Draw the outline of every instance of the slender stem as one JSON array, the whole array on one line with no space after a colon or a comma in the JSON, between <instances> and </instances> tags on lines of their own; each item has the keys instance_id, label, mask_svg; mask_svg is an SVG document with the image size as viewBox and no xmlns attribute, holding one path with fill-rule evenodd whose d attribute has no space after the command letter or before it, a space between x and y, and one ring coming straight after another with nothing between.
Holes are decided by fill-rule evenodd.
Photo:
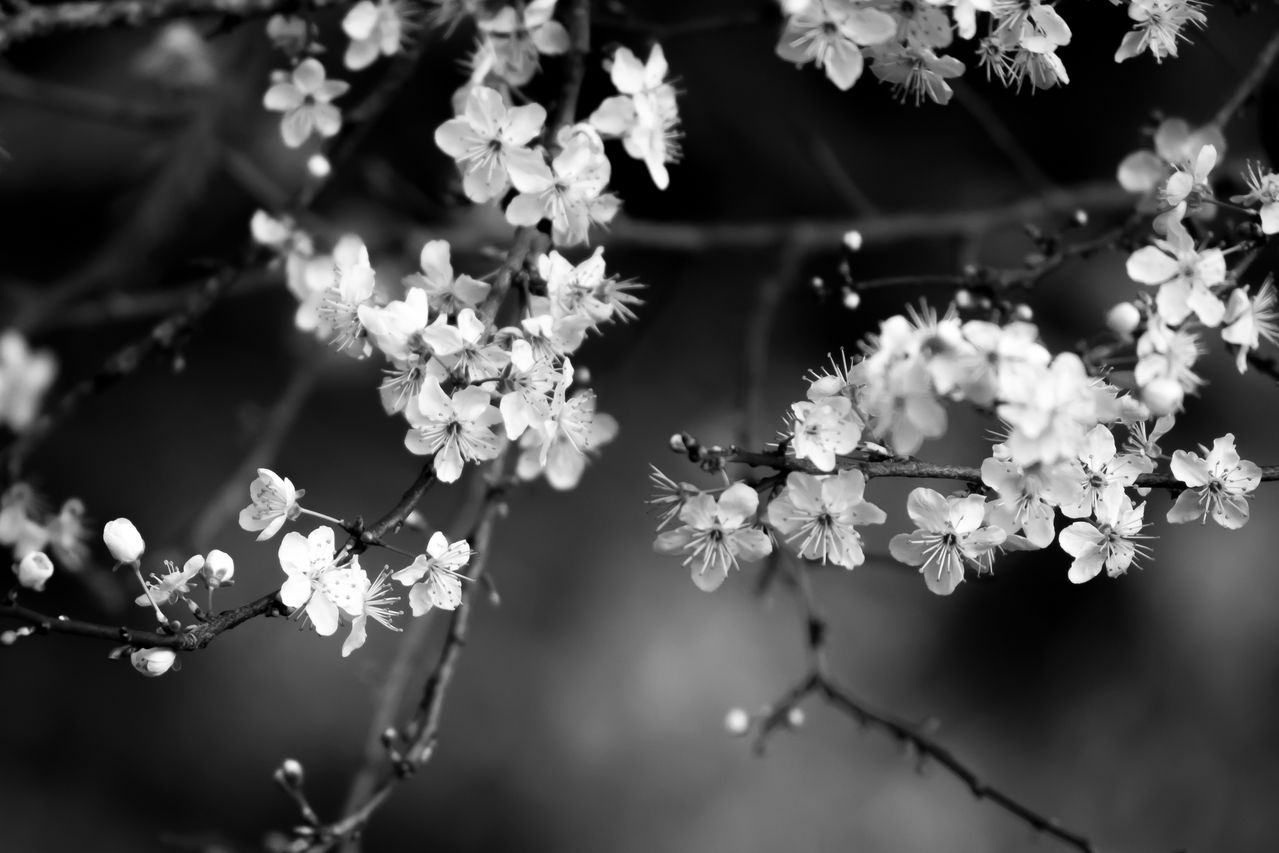
<instances>
[{"instance_id":1,"label":"slender stem","mask_svg":"<svg viewBox=\"0 0 1279 853\"><path fill-rule=\"evenodd\" d=\"M162 625L167 625L168 619L161 610L158 604L154 598L150 587L145 580L141 572L140 563L134 560L132 567L147 599L152 606L158 622Z\"/></svg>"},{"instance_id":2,"label":"slender stem","mask_svg":"<svg viewBox=\"0 0 1279 853\"><path fill-rule=\"evenodd\" d=\"M1264 46L1248 73L1214 115L1211 124L1221 131L1240 110L1248 98L1263 81L1270 67L1279 56L1279 31Z\"/></svg>"},{"instance_id":3,"label":"slender stem","mask_svg":"<svg viewBox=\"0 0 1279 853\"><path fill-rule=\"evenodd\" d=\"M329 522L345 529L348 526L346 522L328 515L305 508L299 504L298 507L301 513Z\"/></svg>"}]
</instances>

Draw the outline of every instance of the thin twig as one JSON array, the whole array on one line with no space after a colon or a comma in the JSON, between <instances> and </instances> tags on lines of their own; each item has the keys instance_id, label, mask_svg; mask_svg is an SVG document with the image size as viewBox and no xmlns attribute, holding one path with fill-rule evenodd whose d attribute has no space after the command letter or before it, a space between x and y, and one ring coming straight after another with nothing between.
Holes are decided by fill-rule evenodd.
<instances>
[{"instance_id":1,"label":"thin twig","mask_svg":"<svg viewBox=\"0 0 1279 853\"><path fill-rule=\"evenodd\" d=\"M1252 67L1215 114L1210 124L1221 131L1241 109L1247 100L1264 79L1270 67L1279 56L1279 31L1264 46L1254 62Z\"/></svg>"},{"instance_id":2,"label":"thin twig","mask_svg":"<svg viewBox=\"0 0 1279 853\"><path fill-rule=\"evenodd\" d=\"M149 130L166 129L182 123L189 118L189 111L125 99L35 78L0 68L0 98L19 102L75 118L117 126Z\"/></svg>"}]
</instances>

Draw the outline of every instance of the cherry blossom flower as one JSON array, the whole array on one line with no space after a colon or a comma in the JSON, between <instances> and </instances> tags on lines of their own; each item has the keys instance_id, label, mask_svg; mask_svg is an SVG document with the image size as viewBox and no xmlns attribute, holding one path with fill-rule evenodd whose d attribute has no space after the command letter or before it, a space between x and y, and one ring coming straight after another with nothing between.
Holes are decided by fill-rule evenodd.
<instances>
[{"instance_id":1,"label":"cherry blossom flower","mask_svg":"<svg viewBox=\"0 0 1279 853\"><path fill-rule=\"evenodd\" d=\"M1255 297L1250 298L1245 288L1240 287L1233 290L1228 298L1222 329L1222 340L1237 346L1236 365L1240 374L1246 371L1248 353L1259 347L1262 337L1273 345L1279 345L1279 313L1276 309L1276 295L1272 280L1267 279L1262 285Z\"/></svg>"},{"instance_id":2,"label":"cherry blossom flower","mask_svg":"<svg viewBox=\"0 0 1279 853\"><path fill-rule=\"evenodd\" d=\"M684 482L677 483L655 466L650 464L649 478L654 490L653 497L645 502L658 509L658 520L657 529L660 530L673 522L678 516L686 501L690 498L701 494L701 490L691 484Z\"/></svg>"},{"instance_id":3,"label":"cherry blossom flower","mask_svg":"<svg viewBox=\"0 0 1279 853\"><path fill-rule=\"evenodd\" d=\"M57 375L57 362L52 354L44 350L34 351L29 348L24 337L17 331L9 330L0 335L0 425L6 425L15 432L23 432L36 419L42 399Z\"/></svg>"},{"instance_id":4,"label":"cherry blossom flower","mask_svg":"<svg viewBox=\"0 0 1279 853\"><path fill-rule=\"evenodd\" d=\"M292 73L278 71L273 73L273 83L264 96L264 106L270 110L284 113L281 125L282 138L287 146L293 148L300 147L314 133L326 138L334 136L341 130L342 114L331 102L349 89L349 84L336 80L327 80L324 66L316 58L308 58L299 63Z\"/></svg>"},{"instance_id":5,"label":"cherry blossom flower","mask_svg":"<svg viewBox=\"0 0 1279 853\"><path fill-rule=\"evenodd\" d=\"M454 315L464 308L478 309L491 290L490 285L465 274L455 276L452 268L449 245L445 240L428 241L422 248L419 259L421 272L409 275L404 280L405 285L420 288L426 292L430 308L442 314Z\"/></svg>"},{"instance_id":6,"label":"cherry blossom flower","mask_svg":"<svg viewBox=\"0 0 1279 853\"><path fill-rule=\"evenodd\" d=\"M451 397L444 392L438 380L428 376L423 382L421 392L414 403L406 406L405 415L411 425L405 437L405 446L413 453L419 455L434 455L433 468L441 482L450 483L459 480L466 461L481 461L495 458L500 451L502 440L491 428L503 421L498 409L491 405L489 392L479 387L466 387L455 391Z\"/></svg>"},{"instance_id":7,"label":"cherry blossom flower","mask_svg":"<svg viewBox=\"0 0 1279 853\"><path fill-rule=\"evenodd\" d=\"M739 561L754 562L772 551L772 542L766 533L753 525L758 506L758 496L754 489L744 483L734 483L717 498L709 494L701 494L686 500L679 513L681 527L658 534L653 546L658 553L669 555L687 554L682 564L690 566L693 583L702 591L714 591L723 583L730 568L739 568Z\"/></svg>"},{"instance_id":8,"label":"cherry blossom flower","mask_svg":"<svg viewBox=\"0 0 1279 853\"><path fill-rule=\"evenodd\" d=\"M392 361L403 361L422 354L441 356L455 355L464 347L463 336L457 327L448 325L447 317L440 313L432 323L429 314L429 298L426 291L418 287L408 287L403 300L395 300L381 307L366 303L358 306L357 313L359 323L371 339L374 346Z\"/></svg>"},{"instance_id":9,"label":"cherry blossom flower","mask_svg":"<svg viewBox=\"0 0 1279 853\"><path fill-rule=\"evenodd\" d=\"M1138 209L1149 213L1161 207L1161 187L1175 171L1192 169L1205 146L1212 145L1220 158L1225 152L1225 140L1218 126L1210 124L1192 131L1185 119L1171 118L1161 122L1153 137L1154 148L1132 152L1118 166L1117 178L1122 187L1129 192L1141 194ZM1156 218L1154 226L1157 233L1166 233L1168 221L1181 218L1181 212L1174 209ZM1208 215L1214 208L1201 206L1198 216Z\"/></svg>"},{"instance_id":10,"label":"cherry blossom flower","mask_svg":"<svg viewBox=\"0 0 1279 853\"><path fill-rule=\"evenodd\" d=\"M270 469L258 468L256 478L250 483L249 492L251 503L239 513L239 526L246 531L260 531L256 541L264 541L273 537L287 521L296 519L302 512L299 501L306 491L296 489L290 479L281 477Z\"/></svg>"},{"instance_id":11,"label":"cherry blossom flower","mask_svg":"<svg viewBox=\"0 0 1279 853\"><path fill-rule=\"evenodd\" d=\"M879 80L893 85L899 99L904 102L909 99L918 106L926 98L938 104L948 104L954 92L945 80L961 76L965 69L963 63L951 56L939 56L927 47L919 46L898 47L885 45L871 49L873 61L871 70Z\"/></svg>"},{"instance_id":12,"label":"cherry blossom flower","mask_svg":"<svg viewBox=\"0 0 1279 853\"><path fill-rule=\"evenodd\" d=\"M1145 504L1134 505L1124 496L1121 500L1099 507L1095 524L1085 521L1075 522L1062 531L1058 540L1063 550L1074 558L1068 572L1068 579L1076 585L1095 578L1104 567L1111 578L1122 575L1139 559L1149 556L1151 549L1133 540L1141 539L1140 532L1143 527Z\"/></svg>"},{"instance_id":13,"label":"cherry blossom flower","mask_svg":"<svg viewBox=\"0 0 1279 853\"><path fill-rule=\"evenodd\" d=\"M1167 415L1181 408L1185 393L1193 393L1204 381L1192 370L1202 351L1197 336L1188 330L1170 328L1159 315L1154 315L1149 318L1146 330L1137 342L1138 361L1133 375L1141 390L1141 398L1155 415Z\"/></svg>"},{"instance_id":14,"label":"cherry blossom flower","mask_svg":"<svg viewBox=\"0 0 1279 853\"><path fill-rule=\"evenodd\" d=\"M1166 518L1171 523L1185 523L1196 520L1206 523L1208 518L1228 529L1240 529L1249 519L1248 497L1260 483L1262 471L1255 463L1241 459L1235 447L1234 434L1229 433L1214 440L1211 451L1201 446L1204 456L1192 452L1174 451L1171 461L1171 469L1174 476L1189 487L1178 496Z\"/></svg>"},{"instance_id":15,"label":"cherry blossom flower","mask_svg":"<svg viewBox=\"0 0 1279 853\"><path fill-rule=\"evenodd\" d=\"M180 570L173 561L165 560L167 571L162 575L152 575L153 583L144 583L144 593L136 597L135 602L138 606L146 607L171 603L183 599L190 591L190 585L203 571L205 564L205 558L199 554L188 559Z\"/></svg>"},{"instance_id":16,"label":"cherry blossom flower","mask_svg":"<svg viewBox=\"0 0 1279 853\"><path fill-rule=\"evenodd\" d=\"M353 555L348 565L337 566L334 532L330 526L316 527L307 537L295 531L284 535L278 551L279 562L287 577L279 593L281 603L292 611L304 610L306 616L321 636L330 636L338 630L340 620L339 600L347 615L360 616L354 592L358 587L358 558Z\"/></svg>"},{"instance_id":17,"label":"cherry blossom flower","mask_svg":"<svg viewBox=\"0 0 1279 853\"><path fill-rule=\"evenodd\" d=\"M1263 171L1259 165L1252 163L1243 177L1250 191L1246 194L1232 197L1231 201L1237 204L1250 205L1260 205L1258 211L1262 232L1268 235L1279 233L1279 175L1272 171Z\"/></svg>"},{"instance_id":18,"label":"cherry blossom flower","mask_svg":"<svg viewBox=\"0 0 1279 853\"><path fill-rule=\"evenodd\" d=\"M611 319L618 310L626 308L633 298L616 301L610 299L610 294L616 299L617 295L610 290L603 253L603 247L597 247L593 253L576 266L554 250L538 257L538 273L545 282L553 316L560 318L579 316L592 327Z\"/></svg>"},{"instance_id":19,"label":"cherry blossom flower","mask_svg":"<svg viewBox=\"0 0 1279 853\"><path fill-rule=\"evenodd\" d=\"M801 472L789 473L784 490L768 504L767 513L768 522L790 544L795 546L800 557L811 560L829 561L849 569L862 564L866 560L856 525L882 524L887 516L879 507L864 500L865 478L861 471L845 469L834 476L820 478Z\"/></svg>"},{"instance_id":20,"label":"cherry blossom flower","mask_svg":"<svg viewBox=\"0 0 1279 853\"><path fill-rule=\"evenodd\" d=\"M71 498L64 502L57 515L50 519L46 527L49 548L63 567L72 570L80 569L86 562L88 555L87 539L88 533L83 502L77 498Z\"/></svg>"},{"instance_id":21,"label":"cherry blossom flower","mask_svg":"<svg viewBox=\"0 0 1279 853\"><path fill-rule=\"evenodd\" d=\"M1079 458L1080 466L1076 469L1079 487L1077 499L1060 502L1061 512L1069 518L1083 518L1093 515L1101 517L1103 508L1124 500L1124 490L1134 485L1139 474L1152 472L1155 464L1143 455L1117 454L1114 437L1108 426L1099 424L1087 433L1084 449Z\"/></svg>"},{"instance_id":22,"label":"cherry blossom flower","mask_svg":"<svg viewBox=\"0 0 1279 853\"><path fill-rule=\"evenodd\" d=\"M560 152L548 165L541 160L526 170L512 172L511 181L519 192L506 209L507 222L517 226L534 226L544 218L552 221L554 242L560 246L586 242L591 224L610 222L617 212L620 204L615 196L604 192L611 174L611 167L598 132L585 123L562 129L558 138Z\"/></svg>"},{"instance_id":23,"label":"cherry blossom flower","mask_svg":"<svg viewBox=\"0 0 1279 853\"><path fill-rule=\"evenodd\" d=\"M897 22L892 16L880 10L856 5L846 0L812 0L791 13L775 52L779 57L798 66L814 63L841 90L849 90L862 74L864 63L861 47L885 42L896 34Z\"/></svg>"},{"instance_id":24,"label":"cherry blossom flower","mask_svg":"<svg viewBox=\"0 0 1279 853\"><path fill-rule=\"evenodd\" d=\"M661 45L654 45L646 62L641 62L627 47L618 48L612 57L610 71L613 84L621 94L605 99L589 119L590 124L604 136L621 138L628 155L645 163L656 186L665 190L670 183L666 165L678 159L678 111L674 87L663 80L669 70Z\"/></svg>"},{"instance_id":25,"label":"cherry blossom flower","mask_svg":"<svg viewBox=\"0 0 1279 853\"><path fill-rule=\"evenodd\" d=\"M890 542L890 551L894 558L910 566L919 566L929 590L938 595L950 595L963 580L965 565L979 566L979 560L994 548L1004 542L1007 534L1001 527L985 525L985 499L980 495L948 498L930 489L921 487L911 491L907 503L907 512L917 528L913 533L895 535Z\"/></svg>"},{"instance_id":26,"label":"cherry blossom flower","mask_svg":"<svg viewBox=\"0 0 1279 853\"><path fill-rule=\"evenodd\" d=\"M959 35L964 39L972 39L976 34L976 12L991 12L991 0L926 0L931 4L939 6L949 6Z\"/></svg>"},{"instance_id":27,"label":"cherry blossom flower","mask_svg":"<svg viewBox=\"0 0 1279 853\"><path fill-rule=\"evenodd\" d=\"M235 571L234 560L230 555L220 549L213 549L205 557L202 572L206 582L211 588L232 584Z\"/></svg>"},{"instance_id":28,"label":"cherry blossom flower","mask_svg":"<svg viewBox=\"0 0 1279 853\"><path fill-rule=\"evenodd\" d=\"M372 297L375 286L375 272L371 264L367 248L359 236L347 235L339 240L333 250L334 283L325 291L323 301L317 311L318 319L332 333L332 343L339 352L345 352L356 358L366 357L373 348L366 338L364 327L360 320L359 311Z\"/></svg>"},{"instance_id":29,"label":"cherry blossom flower","mask_svg":"<svg viewBox=\"0 0 1279 853\"><path fill-rule=\"evenodd\" d=\"M351 70L359 70L369 67L380 55L391 56L401 51L405 26L404 11L398 0L362 0L349 10L342 23L343 32L352 40L344 55L344 65Z\"/></svg>"},{"instance_id":30,"label":"cherry blossom flower","mask_svg":"<svg viewBox=\"0 0 1279 853\"><path fill-rule=\"evenodd\" d=\"M515 6L505 5L495 15L478 21L479 29L491 45L496 62L493 72L512 86L523 86L531 80L539 66L539 55L561 55L569 49L569 36L567 30L553 18L557 0L530 0L522 5L522 14Z\"/></svg>"},{"instance_id":31,"label":"cherry blossom flower","mask_svg":"<svg viewBox=\"0 0 1279 853\"><path fill-rule=\"evenodd\" d=\"M1127 260L1127 272L1133 280L1143 284L1160 286L1156 301L1160 316L1170 324L1181 324L1192 312L1208 327L1220 325L1224 315L1224 306L1210 288L1225 282L1226 264L1222 249L1195 250L1192 238L1180 223L1169 224L1166 239L1156 239L1154 245L1140 248Z\"/></svg>"},{"instance_id":32,"label":"cherry blossom flower","mask_svg":"<svg viewBox=\"0 0 1279 853\"><path fill-rule=\"evenodd\" d=\"M42 591L48 581L54 573L54 567L52 562L46 554L40 551L34 551L25 555L13 565L13 572L17 578L19 585L37 592Z\"/></svg>"},{"instance_id":33,"label":"cherry blossom flower","mask_svg":"<svg viewBox=\"0 0 1279 853\"><path fill-rule=\"evenodd\" d=\"M28 484L19 482L8 488L0 498L0 544L11 547L15 558L20 559L31 553L45 549L49 545L50 531L37 520L42 512L40 502L34 491Z\"/></svg>"},{"instance_id":34,"label":"cherry blossom flower","mask_svg":"<svg viewBox=\"0 0 1279 853\"><path fill-rule=\"evenodd\" d=\"M463 190L468 199L479 204L501 196L510 188L512 178L529 170L545 169L542 155L525 147L540 134L546 119L546 110L537 103L508 108L498 90L478 85L469 92L462 115L443 123L435 132L435 141L438 147L456 161L463 174Z\"/></svg>"},{"instance_id":35,"label":"cherry blossom flower","mask_svg":"<svg viewBox=\"0 0 1279 853\"><path fill-rule=\"evenodd\" d=\"M551 397L554 393L561 378L547 357L538 357L529 341L517 339L512 342L510 353L510 369L505 380L510 390L502 396L499 406L508 439L517 441L531 425L541 423L550 418Z\"/></svg>"},{"instance_id":36,"label":"cherry blossom flower","mask_svg":"<svg viewBox=\"0 0 1279 853\"><path fill-rule=\"evenodd\" d=\"M1046 38L1054 44L1063 46L1069 44L1072 36L1069 26L1053 6L1038 0L991 0L991 13L997 30L1011 33L1022 42L1035 38Z\"/></svg>"},{"instance_id":37,"label":"cherry blossom flower","mask_svg":"<svg viewBox=\"0 0 1279 853\"><path fill-rule=\"evenodd\" d=\"M1012 456L1022 466L1040 462L1047 464L1074 459L1083 447L1085 433L1101 420L1100 401L1093 381L1087 374L1082 361L1072 353L1059 353L1047 367L1026 374L1004 389L1005 398L997 408L998 415L1013 427L1006 444Z\"/></svg>"},{"instance_id":38,"label":"cherry blossom flower","mask_svg":"<svg viewBox=\"0 0 1279 853\"><path fill-rule=\"evenodd\" d=\"M1129 0L1128 17L1134 22L1133 29L1123 39L1114 57L1117 63L1135 57L1147 49L1159 64L1167 57L1177 58L1178 41L1189 41L1183 31L1185 27L1203 28L1207 22L1200 0Z\"/></svg>"},{"instance_id":39,"label":"cherry blossom flower","mask_svg":"<svg viewBox=\"0 0 1279 853\"><path fill-rule=\"evenodd\" d=\"M461 375L469 384L498 377L509 362L509 354L497 343L489 332L489 326L472 309L466 308L458 313L456 331L461 344L455 352L442 360L454 373Z\"/></svg>"},{"instance_id":40,"label":"cherry blossom flower","mask_svg":"<svg viewBox=\"0 0 1279 853\"><path fill-rule=\"evenodd\" d=\"M460 573L474 553L465 539L449 543L445 535L437 531L430 537L425 554L417 556L411 565L394 573L393 578L403 585L411 587L408 597L413 616L422 616L433 608L453 611L461 604L462 596L461 581L465 579Z\"/></svg>"},{"instance_id":41,"label":"cherry blossom flower","mask_svg":"<svg viewBox=\"0 0 1279 853\"><path fill-rule=\"evenodd\" d=\"M1006 524L996 524L1010 536L1020 531L1035 548L1043 548L1049 546L1056 535L1054 523L1056 514L1055 507L1077 501L1082 489L1075 475L1077 467L1068 462L1051 465L1035 465L1026 470L1011 460L992 457L984 460L981 469L982 482L997 492L1000 498L991 505L1005 512Z\"/></svg>"},{"instance_id":42,"label":"cherry blossom flower","mask_svg":"<svg viewBox=\"0 0 1279 853\"><path fill-rule=\"evenodd\" d=\"M367 572L358 566L358 562L353 558L348 573L354 585L340 586L330 582L325 588L338 605L341 612L351 617L351 630L341 649L341 653L344 658L365 644L367 637L367 623L370 618L392 631L401 631L391 621L393 617L400 615L400 611L391 608L400 600L389 588L390 571L384 570L372 581L368 578Z\"/></svg>"},{"instance_id":43,"label":"cherry blossom flower","mask_svg":"<svg viewBox=\"0 0 1279 853\"><path fill-rule=\"evenodd\" d=\"M618 423L612 416L596 412L595 394L588 389L566 398L566 391L573 378L572 364L567 360L563 364L561 381L556 385L546 421L532 423L521 439L522 452L517 464L517 475L524 479L532 479L543 473L549 484L557 490L568 490L576 487L585 470L588 454L614 438L618 430Z\"/></svg>"},{"instance_id":44,"label":"cherry blossom flower","mask_svg":"<svg viewBox=\"0 0 1279 853\"><path fill-rule=\"evenodd\" d=\"M837 396L823 399L815 402L807 401L792 403L793 419L791 445L797 459L810 459L819 470L831 471L835 468L837 455L847 454L853 451L861 437L863 423L848 397Z\"/></svg>"},{"instance_id":45,"label":"cherry blossom flower","mask_svg":"<svg viewBox=\"0 0 1279 853\"><path fill-rule=\"evenodd\" d=\"M1217 162L1217 148L1211 144L1205 144L1200 149L1194 160L1186 164L1174 164L1174 171L1164 183L1161 192L1161 197L1166 207L1173 208L1191 201L1194 194L1211 195L1208 179Z\"/></svg>"}]
</instances>

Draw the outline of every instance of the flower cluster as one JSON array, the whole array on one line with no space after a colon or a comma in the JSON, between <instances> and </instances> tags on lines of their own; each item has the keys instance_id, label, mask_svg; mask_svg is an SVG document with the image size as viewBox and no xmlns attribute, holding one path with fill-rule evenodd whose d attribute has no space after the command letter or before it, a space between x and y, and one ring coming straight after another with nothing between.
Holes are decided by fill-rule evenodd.
<instances>
[{"instance_id":1,"label":"flower cluster","mask_svg":"<svg viewBox=\"0 0 1279 853\"><path fill-rule=\"evenodd\" d=\"M85 543L88 533L85 521L85 507L81 500L74 498L64 501L55 513L47 510L45 502L28 483L18 482L8 488L0 497L0 545L11 548L15 559L20 560L33 553L49 551L61 567L74 571L84 567L88 556L88 549Z\"/></svg>"},{"instance_id":2,"label":"flower cluster","mask_svg":"<svg viewBox=\"0 0 1279 853\"><path fill-rule=\"evenodd\" d=\"M57 363L53 355L47 351L30 349L23 335L13 329L0 333L0 424L15 432L21 432L31 425L39 412L42 399L56 377Z\"/></svg>"},{"instance_id":3,"label":"flower cluster","mask_svg":"<svg viewBox=\"0 0 1279 853\"><path fill-rule=\"evenodd\" d=\"M1057 50L1070 44L1073 33L1053 4L1036 0L780 0L787 21L776 49L778 56L797 65L815 64L839 89L849 90L861 76L867 61L874 76L894 87L902 100L948 103L954 93L946 81L964 74L964 63L941 52L951 47L956 34L967 41L978 37L978 13L984 13L985 32L977 44L979 63L990 77L1019 90L1028 83L1034 90L1069 84L1069 77ZM1158 61L1177 56L1178 43L1187 40L1186 31L1205 25L1202 0L1130 0L1127 13L1134 26L1114 55L1117 63L1147 51Z\"/></svg>"}]
</instances>

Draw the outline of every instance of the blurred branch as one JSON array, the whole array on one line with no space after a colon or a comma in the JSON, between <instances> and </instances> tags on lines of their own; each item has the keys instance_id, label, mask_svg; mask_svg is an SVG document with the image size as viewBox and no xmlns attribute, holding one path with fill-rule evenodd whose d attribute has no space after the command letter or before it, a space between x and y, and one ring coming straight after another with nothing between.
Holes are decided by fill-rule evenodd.
<instances>
[{"instance_id":1,"label":"blurred branch","mask_svg":"<svg viewBox=\"0 0 1279 853\"><path fill-rule=\"evenodd\" d=\"M1096 853L1097 848L1086 836L1063 827L1058 821L1031 808L1013 796L983 780L974 770L938 741L922 726L916 725L893 715L874 710L857 699L830 675L826 654L828 625L818 606L806 565L796 559L792 565L804 629L808 673L776 701L770 704L760 721L755 744L757 752L762 752L769 736L777 730L793 727L794 714L809 696L819 695L827 705L846 715L863 727L879 729L914 750L921 761L932 760L964 784L976 799L989 801L1032 828L1084 853Z\"/></svg>"},{"instance_id":2,"label":"blurred branch","mask_svg":"<svg viewBox=\"0 0 1279 853\"><path fill-rule=\"evenodd\" d=\"M181 17L214 15L240 18L261 17L279 13L296 11L300 5L298 0L86 0L82 2L66 2L43 5L30 5L0 20L0 51L12 44L65 32L121 27L137 27ZM312 8L350 4L343 0L306 0L306 5Z\"/></svg>"},{"instance_id":3,"label":"blurred branch","mask_svg":"<svg viewBox=\"0 0 1279 853\"><path fill-rule=\"evenodd\" d=\"M753 434L756 423L762 419L763 413L773 325L781 299L800 275L803 257L797 246L787 244L782 248L775 271L761 278L756 290L755 299L745 325L743 363L740 380L740 418L739 433L740 443L748 446L754 443Z\"/></svg>"},{"instance_id":4,"label":"blurred branch","mask_svg":"<svg viewBox=\"0 0 1279 853\"><path fill-rule=\"evenodd\" d=\"M208 551L217 532L232 519L245 503L247 493L245 485L253 480L258 468L269 467L318 383L324 369L328 364L329 352L306 360L291 369L288 382L264 420L255 431L255 441L242 461L234 469L198 515L191 529L192 552L202 554Z\"/></svg>"},{"instance_id":5,"label":"blurred branch","mask_svg":"<svg viewBox=\"0 0 1279 853\"><path fill-rule=\"evenodd\" d=\"M45 110L63 114L76 118L117 126L123 126L149 130L170 128L189 119L189 111L118 98L113 96L38 79L0 68L0 98L23 103Z\"/></svg>"},{"instance_id":6,"label":"blurred branch","mask_svg":"<svg viewBox=\"0 0 1279 853\"><path fill-rule=\"evenodd\" d=\"M1210 125L1222 130L1241 109L1248 99L1263 81L1270 67L1279 56L1279 33L1275 33L1264 46L1254 62L1253 66L1214 115Z\"/></svg>"}]
</instances>

